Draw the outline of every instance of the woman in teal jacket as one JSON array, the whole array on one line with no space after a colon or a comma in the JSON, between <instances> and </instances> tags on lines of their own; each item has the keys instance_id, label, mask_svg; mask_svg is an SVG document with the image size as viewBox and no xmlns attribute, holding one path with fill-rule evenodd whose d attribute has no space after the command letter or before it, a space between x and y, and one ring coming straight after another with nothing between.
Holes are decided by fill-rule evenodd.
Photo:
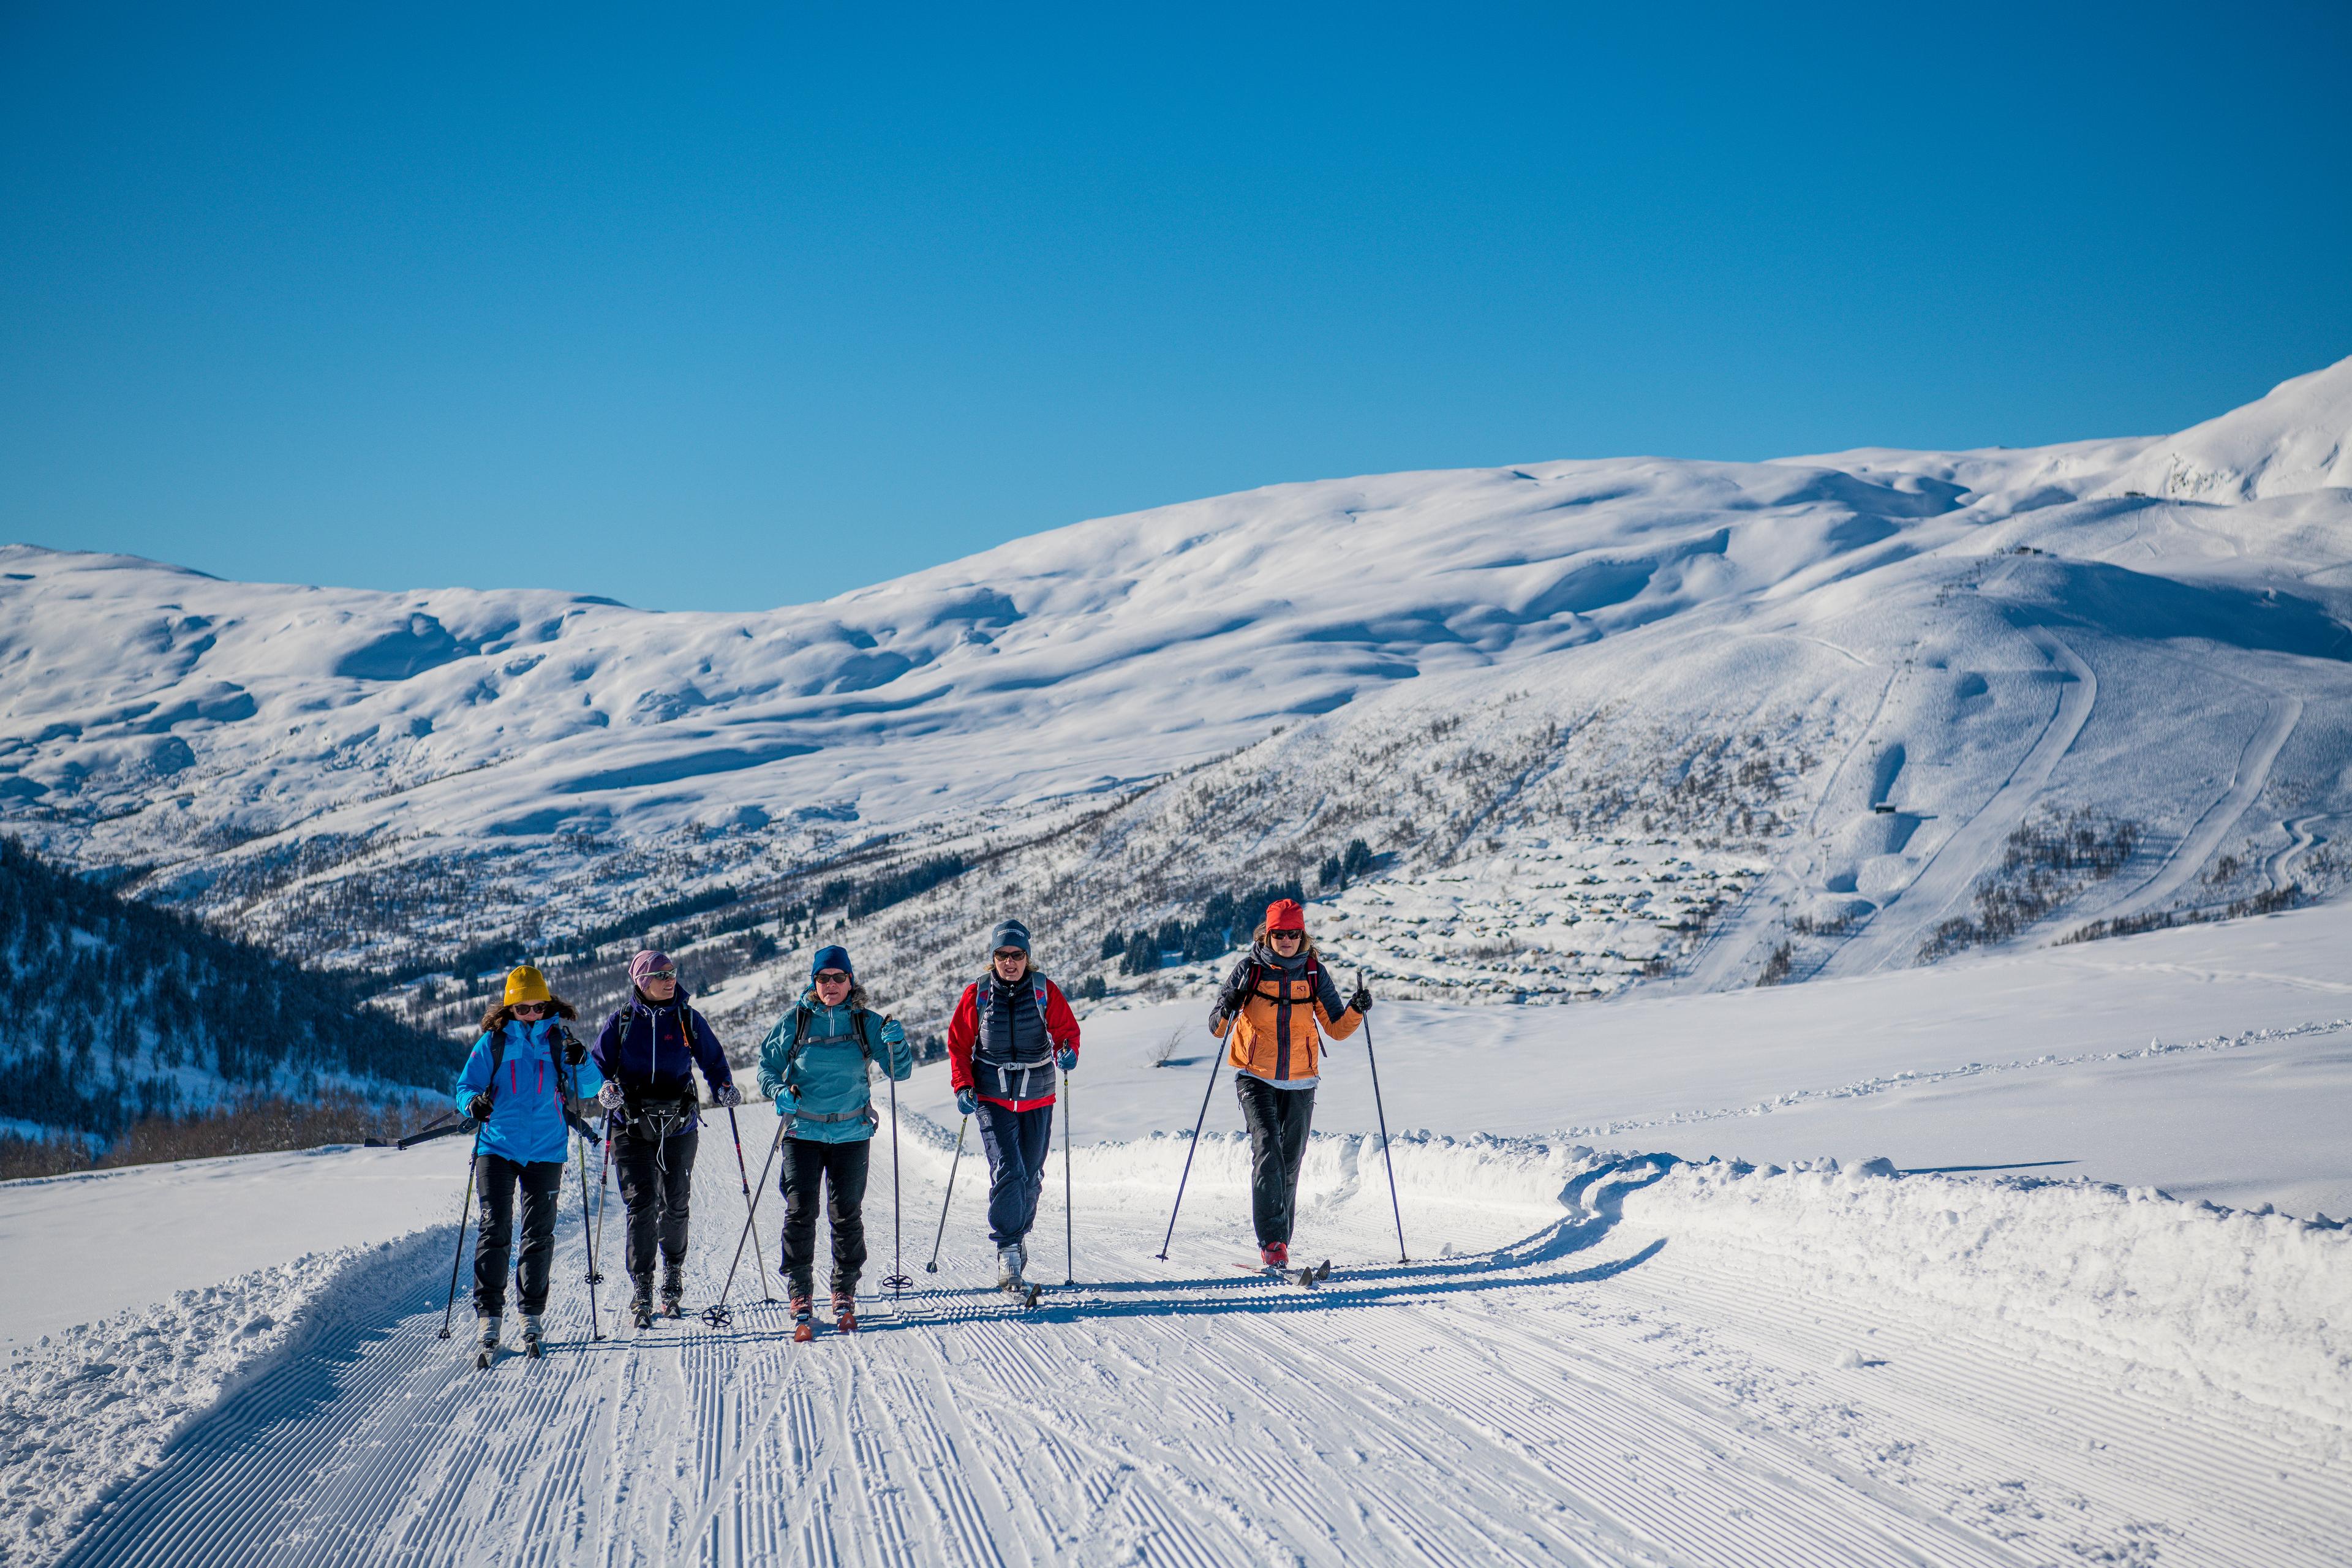
<instances>
[{"instance_id":1,"label":"woman in teal jacket","mask_svg":"<svg viewBox=\"0 0 2352 1568\"><path fill-rule=\"evenodd\" d=\"M814 1335L812 1302L816 1210L821 1182L827 1190L833 1255L832 1304L838 1331L854 1331L856 1287L866 1256L862 1213L871 1138L878 1121L869 1089L869 1063L878 1061L893 1079L904 1082L911 1073L913 1055L898 1022L869 1013L845 947L820 948L813 962L811 984L777 1022L761 1043L760 1081L784 1120L781 1185L787 1203L782 1253L800 1341Z\"/></svg>"},{"instance_id":2,"label":"woman in teal jacket","mask_svg":"<svg viewBox=\"0 0 2352 1568\"><path fill-rule=\"evenodd\" d=\"M553 1249L555 1219L569 1139L566 1097L593 1099L603 1078L566 1024L577 1016L573 1007L552 995L540 970L525 965L509 973L501 1002L487 1012L479 1037L461 1072L454 1097L457 1109L478 1124L475 1184L480 1203L473 1296L484 1350L496 1349L503 1309L517 1186L522 1190L522 1242L516 1272L526 1350L537 1350Z\"/></svg>"}]
</instances>

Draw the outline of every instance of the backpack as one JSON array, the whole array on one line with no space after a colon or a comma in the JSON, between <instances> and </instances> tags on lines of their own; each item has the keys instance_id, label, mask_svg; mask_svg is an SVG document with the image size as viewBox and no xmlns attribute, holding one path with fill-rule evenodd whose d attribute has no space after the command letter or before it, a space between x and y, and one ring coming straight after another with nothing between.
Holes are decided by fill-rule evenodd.
<instances>
[{"instance_id":1,"label":"backpack","mask_svg":"<svg viewBox=\"0 0 2352 1568\"><path fill-rule=\"evenodd\" d=\"M565 1092L561 1059L554 1064L558 1067L557 1091L559 1110L564 1122L592 1143L601 1142L601 1139L573 1106L578 1095ZM496 1075L502 1066L506 1047L505 1026L501 1026L491 1037L491 1070L483 1093L496 1104ZM570 1037L570 1030L557 1019L559 1033L565 1037ZM577 1073L574 1068L572 1082L577 1086Z\"/></svg>"},{"instance_id":2,"label":"backpack","mask_svg":"<svg viewBox=\"0 0 2352 1568\"><path fill-rule=\"evenodd\" d=\"M1307 1005L1312 1007L1319 995L1322 974L1316 954L1307 953L1301 976L1310 985ZM1249 961L1248 994L1256 997L1262 978L1268 971L1254 955ZM1287 976L1281 976L1279 971L1274 971L1278 977L1276 983L1283 987L1284 996L1273 999L1277 1004L1287 999L1286 984Z\"/></svg>"},{"instance_id":3,"label":"backpack","mask_svg":"<svg viewBox=\"0 0 2352 1568\"><path fill-rule=\"evenodd\" d=\"M1031 973L1033 1003L1039 1019L1043 1037L1045 1042L1048 1060L1058 1047L1052 1032L1047 1005L1047 984L1045 978L1033 968ZM993 974L983 974L979 985L985 986L993 981ZM979 993L975 991L975 1005L979 1004ZM977 1051L978 1042L976 1037L973 1047Z\"/></svg>"},{"instance_id":4,"label":"backpack","mask_svg":"<svg viewBox=\"0 0 2352 1568\"><path fill-rule=\"evenodd\" d=\"M806 1032L814 1012L803 1002L795 1002L793 1039L780 1076L784 1088L794 1091L792 1074L807 1040ZM878 1116L870 1102L864 1110L834 1113L794 1111L791 1120L822 1122L861 1121L878 1126ZM870 1072L875 1058L867 1032L868 1008L852 1006L850 1010L854 1036Z\"/></svg>"}]
</instances>

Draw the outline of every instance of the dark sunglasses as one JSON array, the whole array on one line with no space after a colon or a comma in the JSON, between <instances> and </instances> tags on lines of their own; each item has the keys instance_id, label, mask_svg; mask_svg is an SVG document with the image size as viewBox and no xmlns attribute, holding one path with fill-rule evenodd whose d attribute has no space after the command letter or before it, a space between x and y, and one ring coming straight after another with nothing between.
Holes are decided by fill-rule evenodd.
<instances>
[{"instance_id":1,"label":"dark sunglasses","mask_svg":"<svg viewBox=\"0 0 2352 1568\"><path fill-rule=\"evenodd\" d=\"M552 1011L551 1004L541 1003L519 1003L510 1005L509 1011L518 1018L533 1018Z\"/></svg>"},{"instance_id":2,"label":"dark sunglasses","mask_svg":"<svg viewBox=\"0 0 2352 1568\"><path fill-rule=\"evenodd\" d=\"M1269 939L1277 941L1286 940L1303 940L1304 934L1303 931L1285 929L1269 932Z\"/></svg>"},{"instance_id":3,"label":"dark sunglasses","mask_svg":"<svg viewBox=\"0 0 2352 1568\"><path fill-rule=\"evenodd\" d=\"M835 970L826 970L815 973L813 978L818 984L849 984L853 976Z\"/></svg>"},{"instance_id":4,"label":"dark sunglasses","mask_svg":"<svg viewBox=\"0 0 2352 1568\"><path fill-rule=\"evenodd\" d=\"M1025 959L1029 956L1024 950L1003 949L995 952L993 958L999 962Z\"/></svg>"},{"instance_id":5,"label":"dark sunglasses","mask_svg":"<svg viewBox=\"0 0 2352 1568\"><path fill-rule=\"evenodd\" d=\"M644 976L641 984L648 984L659 981L675 981L677 972L674 969L667 969L648 973Z\"/></svg>"}]
</instances>

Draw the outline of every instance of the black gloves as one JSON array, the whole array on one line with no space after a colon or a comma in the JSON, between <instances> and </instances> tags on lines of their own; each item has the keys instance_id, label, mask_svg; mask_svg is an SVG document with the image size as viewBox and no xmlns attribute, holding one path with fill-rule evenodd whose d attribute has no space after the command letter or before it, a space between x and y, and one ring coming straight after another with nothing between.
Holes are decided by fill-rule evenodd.
<instances>
[{"instance_id":1,"label":"black gloves","mask_svg":"<svg viewBox=\"0 0 2352 1568\"><path fill-rule=\"evenodd\" d=\"M1347 1005L1360 1016L1368 1014L1373 1005L1373 996L1367 986L1360 983Z\"/></svg>"},{"instance_id":2,"label":"black gloves","mask_svg":"<svg viewBox=\"0 0 2352 1568\"><path fill-rule=\"evenodd\" d=\"M467 1117L478 1123L489 1121L493 1108L492 1097L486 1092L477 1092L468 1101L467 1107Z\"/></svg>"},{"instance_id":3,"label":"black gloves","mask_svg":"<svg viewBox=\"0 0 2352 1568\"><path fill-rule=\"evenodd\" d=\"M1229 1018L1238 1015L1251 994L1251 988L1245 984L1232 986L1220 995L1215 1005L1215 1012L1219 1016Z\"/></svg>"},{"instance_id":4,"label":"black gloves","mask_svg":"<svg viewBox=\"0 0 2352 1568\"><path fill-rule=\"evenodd\" d=\"M567 1029L563 1035L562 1059L568 1066L578 1067L586 1061L588 1054L587 1047Z\"/></svg>"}]
</instances>

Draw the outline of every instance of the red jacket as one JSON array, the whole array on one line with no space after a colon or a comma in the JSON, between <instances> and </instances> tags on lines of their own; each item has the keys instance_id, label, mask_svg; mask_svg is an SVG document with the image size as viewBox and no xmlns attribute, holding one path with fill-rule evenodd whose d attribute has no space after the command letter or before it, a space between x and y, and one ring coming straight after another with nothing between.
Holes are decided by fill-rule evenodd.
<instances>
[{"instance_id":1,"label":"red jacket","mask_svg":"<svg viewBox=\"0 0 2352 1568\"><path fill-rule=\"evenodd\" d=\"M981 1035L980 988L993 978L989 976L966 986L954 1010L947 1034L952 1088L959 1091L975 1088L974 1052ZM1019 984L1015 1010L1035 1018L1034 984L1044 986L1044 1025L1048 1045L1055 1050L1077 1050L1080 1041L1079 1025L1063 994L1052 981L1034 973ZM1050 1071L1046 1072L1043 1086L1047 1092L1013 1098L984 1093L981 1098L1011 1110L1024 1110L1055 1102Z\"/></svg>"}]
</instances>

